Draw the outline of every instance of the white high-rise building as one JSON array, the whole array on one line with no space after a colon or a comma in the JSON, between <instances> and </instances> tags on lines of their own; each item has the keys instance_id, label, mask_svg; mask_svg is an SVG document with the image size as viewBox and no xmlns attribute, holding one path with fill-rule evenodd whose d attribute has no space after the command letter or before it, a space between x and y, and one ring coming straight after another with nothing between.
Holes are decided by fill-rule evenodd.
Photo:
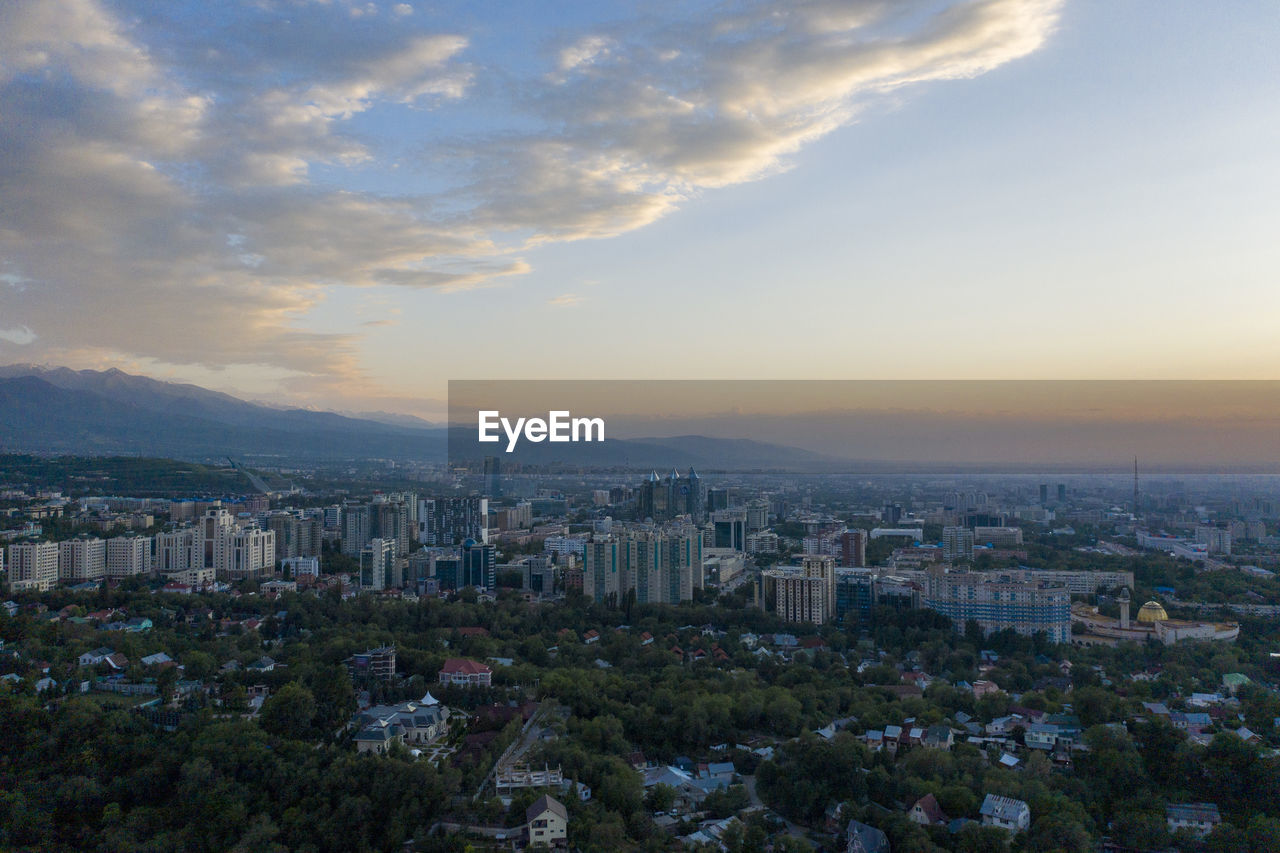
<instances>
[{"instance_id":1,"label":"white high-rise building","mask_svg":"<svg viewBox=\"0 0 1280 853\"><path fill-rule=\"evenodd\" d=\"M154 570L163 575L171 575L203 568L202 553L202 541L197 528L185 528L179 530L160 533L156 537L155 557L153 563Z\"/></svg>"},{"instance_id":2,"label":"white high-rise building","mask_svg":"<svg viewBox=\"0 0 1280 853\"><path fill-rule=\"evenodd\" d=\"M59 573L59 547L57 543L49 542L29 542L12 543L8 548L10 586L15 591L47 591L53 589L57 582Z\"/></svg>"},{"instance_id":3,"label":"white high-rise building","mask_svg":"<svg viewBox=\"0 0 1280 853\"><path fill-rule=\"evenodd\" d=\"M100 580L106 576L106 541L96 538L79 538L58 543L59 557L58 579L76 583Z\"/></svg>"},{"instance_id":4,"label":"white high-rise building","mask_svg":"<svg viewBox=\"0 0 1280 853\"><path fill-rule=\"evenodd\" d=\"M385 589L392 584L396 558L396 539L373 538L361 552L359 557L360 567L360 585L362 589L376 591Z\"/></svg>"},{"instance_id":5,"label":"white high-rise building","mask_svg":"<svg viewBox=\"0 0 1280 853\"><path fill-rule=\"evenodd\" d=\"M200 567L220 572L226 571L227 559L224 550L228 542L227 534L235 534L235 518L225 509L219 506L208 510L200 520L198 526L201 543Z\"/></svg>"},{"instance_id":6,"label":"white high-rise building","mask_svg":"<svg viewBox=\"0 0 1280 853\"><path fill-rule=\"evenodd\" d=\"M222 560L214 566L217 576L230 580L254 579L273 572L275 567L275 532L254 528L234 529L223 529L218 532L218 543L214 551Z\"/></svg>"},{"instance_id":7,"label":"white high-rise building","mask_svg":"<svg viewBox=\"0 0 1280 853\"><path fill-rule=\"evenodd\" d=\"M151 569L151 558L152 540L148 537L137 536L133 537L118 537L108 540L106 544L107 576L111 578L120 578L149 573Z\"/></svg>"}]
</instances>

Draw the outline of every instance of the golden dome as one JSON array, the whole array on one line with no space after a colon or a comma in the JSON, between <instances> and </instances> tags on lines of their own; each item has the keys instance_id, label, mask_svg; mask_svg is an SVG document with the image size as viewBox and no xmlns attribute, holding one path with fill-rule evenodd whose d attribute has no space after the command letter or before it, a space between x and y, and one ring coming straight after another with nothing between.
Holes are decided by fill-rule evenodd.
<instances>
[{"instance_id":1,"label":"golden dome","mask_svg":"<svg viewBox=\"0 0 1280 853\"><path fill-rule=\"evenodd\" d=\"M1162 605L1156 601L1149 601L1141 606L1136 620L1140 623L1153 623L1159 621L1165 621L1169 619L1168 615Z\"/></svg>"}]
</instances>

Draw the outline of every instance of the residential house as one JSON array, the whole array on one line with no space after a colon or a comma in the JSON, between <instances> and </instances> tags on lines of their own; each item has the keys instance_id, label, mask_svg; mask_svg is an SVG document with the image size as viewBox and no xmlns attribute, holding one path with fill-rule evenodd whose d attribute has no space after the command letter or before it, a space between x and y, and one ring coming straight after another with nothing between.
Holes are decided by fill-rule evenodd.
<instances>
[{"instance_id":1,"label":"residential house","mask_svg":"<svg viewBox=\"0 0 1280 853\"><path fill-rule=\"evenodd\" d=\"M458 685L491 687L492 670L487 665L468 659L451 658L446 661L439 673L439 683L446 685Z\"/></svg>"},{"instance_id":2,"label":"residential house","mask_svg":"<svg viewBox=\"0 0 1280 853\"><path fill-rule=\"evenodd\" d=\"M883 747L891 753L896 753L901 739L903 735L903 730L901 726L895 725L889 725L885 727L883 734Z\"/></svg>"},{"instance_id":3,"label":"residential house","mask_svg":"<svg viewBox=\"0 0 1280 853\"><path fill-rule=\"evenodd\" d=\"M942 725L936 725L928 727L922 742L927 748L949 750L952 748L954 741L953 733L949 726Z\"/></svg>"},{"instance_id":4,"label":"residential house","mask_svg":"<svg viewBox=\"0 0 1280 853\"><path fill-rule=\"evenodd\" d=\"M115 652L107 647L100 647L89 652L87 652L79 656L79 666L94 666L102 662Z\"/></svg>"},{"instance_id":5,"label":"residential house","mask_svg":"<svg viewBox=\"0 0 1280 853\"><path fill-rule=\"evenodd\" d=\"M1201 712L1171 712L1170 721L1175 727L1185 731L1192 731L1197 732L1212 725L1212 719L1209 714Z\"/></svg>"},{"instance_id":6,"label":"residential house","mask_svg":"<svg viewBox=\"0 0 1280 853\"><path fill-rule=\"evenodd\" d=\"M564 846L567 842L568 811L564 805L548 795L543 795L526 809L526 830L529 847L544 845L548 847Z\"/></svg>"},{"instance_id":7,"label":"residential house","mask_svg":"<svg viewBox=\"0 0 1280 853\"><path fill-rule=\"evenodd\" d=\"M981 806L980 811L983 825L999 827L1015 833L1029 828L1031 818L1029 806L1024 801L987 793Z\"/></svg>"},{"instance_id":8,"label":"residential house","mask_svg":"<svg viewBox=\"0 0 1280 853\"><path fill-rule=\"evenodd\" d=\"M1027 720L1019 715L1015 714L994 719L986 725L985 730L988 735L1003 736L1011 735L1015 729L1020 728L1025 729L1028 725Z\"/></svg>"},{"instance_id":9,"label":"residential house","mask_svg":"<svg viewBox=\"0 0 1280 853\"><path fill-rule=\"evenodd\" d=\"M930 793L921 798L912 806L907 815L910 820L922 826L944 826L950 821L941 808L933 794Z\"/></svg>"},{"instance_id":10,"label":"residential house","mask_svg":"<svg viewBox=\"0 0 1280 853\"><path fill-rule=\"evenodd\" d=\"M731 762L711 762L706 767L705 774L700 774L700 777L721 784L725 787L730 786L736 773L735 765Z\"/></svg>"},{"instance_id":11,"label":"residential house","mask_svg":"<svg viewBox=\"0 0 1280 853\"><path fill-rule=\"evenodd\" d=\"M1221 821L1218 805L1211 803L1191 803L1187 804L1170 804L1166 806L1166 819L1168 830L1172 833L1181 830L1188 830L1198 837L1202 837L1210 833Z\"/></svg>"},{"instance_id":12,"label":"residential house","mask_svg":"<svg viewBox=\"0 0 1280 853\"><path fill-rule=\"evenodd\" d=\"M709 791L715 789L703 780L698 780L692 773L675 766L667 765L645 770L643 785L646 789L663 783L676 791L674 810L685 813L697 810Z\"/></svg>"},{"instance_id":13,"label":"residential house","mask_svg":"<svg viewBox=\"0 0 1280 853\"><path fill-rule=\"evenodd\" d=\"M846 828L845 834L847 839L846 848L846 853L890 853L890 843L885 833L876 828L852 819Z\"/></svg>"},{"instance_id":14,"label":"residential house","mask_svg":"<svg viewBox=\"0 0 1280 853\"><path fill-rule=\"evenodd\" d=\"M1052 751L1057 743L1059 732L1059 727L1053 724L1040 723L1031 725L1026 731L1025 742L1027 747L1047 751Z\"/></svg>"}]
</instances>

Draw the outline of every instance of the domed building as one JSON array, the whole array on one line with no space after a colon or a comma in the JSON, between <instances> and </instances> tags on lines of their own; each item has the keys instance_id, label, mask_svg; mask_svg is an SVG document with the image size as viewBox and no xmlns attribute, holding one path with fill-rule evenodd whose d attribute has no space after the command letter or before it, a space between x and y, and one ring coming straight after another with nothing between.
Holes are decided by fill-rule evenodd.
<instances>
[{"instance_id":1,"label":"domed building","mask_svg":"<svg viewBox=\"0 0 1280 853\"><path fill-rule=\"evenodd\" d=\"M1150 624L1169 620L1169 616L1163 607L1159 602L1152 600L1143 604L1138 613L1137 618L1137 622L1143 624Z\"/></svg>"},{"instance_id":2,"label":"domed building","mask_svg":"<svg viewBox=\"0 0 1280 853\"><path fill-rule=\"evenodd\" d=\"M1240 624L1232 622L1195 622L1171 619L1161 603L1152 599L1141 606L1134 622L1130 621L1130 596L1127 588L1122 591L1119 601L1120 619L1101 616L1097 607L1079 602L1072 607L1071 620L1073 624L1072 643L1079 645L1115 645L1123 641L1144 642L1154 640L1166 645L1172 645L1181 641L1194 639L1233 642L1238 638Z\"/></svg>"}]
</instances>

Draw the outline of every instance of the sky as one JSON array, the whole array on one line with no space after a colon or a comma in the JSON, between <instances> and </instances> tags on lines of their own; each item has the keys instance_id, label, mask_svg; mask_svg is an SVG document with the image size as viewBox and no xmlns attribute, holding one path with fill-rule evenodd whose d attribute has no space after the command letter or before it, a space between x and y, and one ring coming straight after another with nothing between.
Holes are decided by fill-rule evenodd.
<instances>
[{"instance_id":1,"label":"sky","mask_svg":"<svg viewBox=\"0 0 1280 853\"><path fill-rule=\"evenodd\" d=\"M287 0L203 3L84 0L8 0L0 5L0 361L121 369L294 406L441 416L448 379L558 378L961 379L1280 379L1280 240L1274 239L1280 204L1280 6L1132 0L971 0L967 2L411 3Z\"/></svg>"}]
</instances>

